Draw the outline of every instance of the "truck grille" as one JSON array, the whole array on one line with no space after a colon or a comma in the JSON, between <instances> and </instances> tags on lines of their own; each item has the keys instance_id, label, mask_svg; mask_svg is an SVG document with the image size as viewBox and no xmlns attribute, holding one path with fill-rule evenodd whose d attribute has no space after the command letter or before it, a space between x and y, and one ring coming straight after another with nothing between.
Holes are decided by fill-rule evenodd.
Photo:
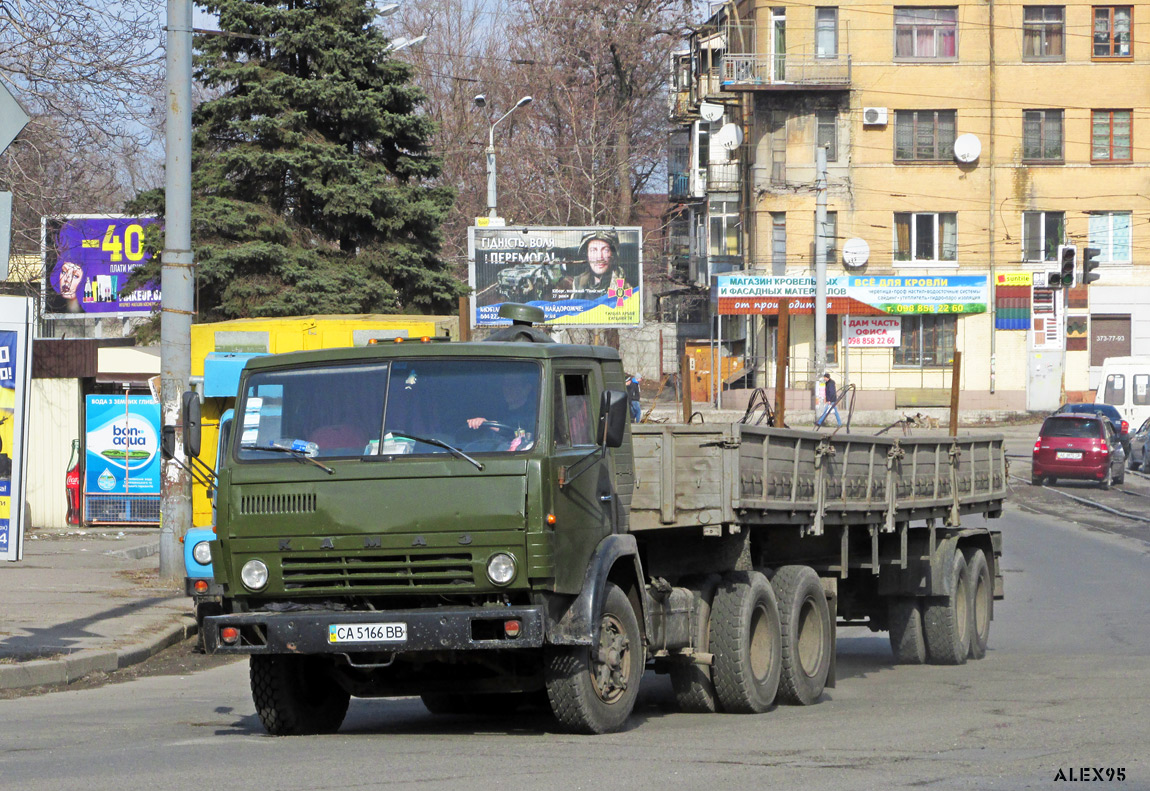
<instances>
[{"instance_id":1,"label":"truck grille","mask_svg":"<svg viewBox=\"0 0 1150 791\"><path fill-rule=\"evenodd\" d=\"M301 591L324 591L358 589L411 589L429 587L473 586L474 582L474 571L471 553L437 554L425 554L388 553L347 556L327 554L312 556L293 555L283 557L281 561L282 579L286 590Z\"/></svg>"},{"instance_id":2,"label":"truck grille","mask_svg":"<svg viewBox=\"0 0 1150 791\"><path fill-rule=\"evenodd\" d=\"M313 513L316 511L316 495L312 493L302 494L245 495L240 498L240 515L271 515Z\"/></svg>"}]
</instances>

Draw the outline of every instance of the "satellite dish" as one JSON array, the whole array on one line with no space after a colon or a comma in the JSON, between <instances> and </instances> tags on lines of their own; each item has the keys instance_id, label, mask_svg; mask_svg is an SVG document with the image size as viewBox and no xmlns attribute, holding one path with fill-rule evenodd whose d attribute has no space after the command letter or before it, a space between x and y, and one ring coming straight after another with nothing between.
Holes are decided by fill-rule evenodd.
<instances>
[{"instance_id":1,"label":"satellite dish","mask_svg":"<svg viewBox=\"0 0 1150 791\"><path fill-rule=\"evenodd\" d=\"M842 256L843 264L848 267L860 267L866 264L869 259L869 245L863 238L853 237L845 241L842 250Z\"/></svg>"},{"instance_id":2,"label":"satellite dish","mask_svg":"<svg viewBox=\"0 0 1150 791\"><path fill-rule=\"evenodd\" d=\"M704 102L700 104L699 111L703 120L712 123L718 121L723 117L724 111L724 107L721 105Z\"/></svg>"},{"instance_id":3,"label":"satellite dish","mask_svg":"<svg viewBox=\"0 0 1150 791\"><path fill-rule=\"evenodd\" d=\"M743 134L742 130L738 125L731 123L726 123L712 137L713 143L720 146L728 151L736 149L743 143Z\"/></svg>"},{"instance_id":4,"label":"satellite dish","mask_svg":"<svg viewBox=\"0 0 1150 791\"><path fill-rule=\"evenodd\" d=\"M962 163L970 163L974 162L979 158L981 151L981 144L978 138L974 134L966 133L957 137L954 142L954 156L956 160Z\"/></svg>"}]
</instances>

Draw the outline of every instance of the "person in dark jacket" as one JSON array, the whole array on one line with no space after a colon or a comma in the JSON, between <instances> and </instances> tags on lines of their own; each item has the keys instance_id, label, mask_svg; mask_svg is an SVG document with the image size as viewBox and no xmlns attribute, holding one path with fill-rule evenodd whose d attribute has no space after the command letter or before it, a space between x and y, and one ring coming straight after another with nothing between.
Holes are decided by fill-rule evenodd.
<instances>
[{"instance_id":1,"label":"person in dark jacket","mask_svg":"<svg viewBox=\"0 0 1150 791\"><path fill-rule=\"evenodd\" d=\"M816 427L821 427L832 412L838 425L841 426L842 422L837 409L837 391L835 382L828 372L824 374L826 408L822 415L816 422Z\"/></svg>"},{"instance_id":2,"label":"person in dark jacket","mask_svg":"<svg viewBox=\"0 0 1150 791\"><path fill-rule=\"evenodd\" d=\"M632 422L639 422L641 418L640 396L641 397L639 382L641 381L641 376L637 374L627 374L625 389L628 397Z\"/></svg>"}]
</instances>

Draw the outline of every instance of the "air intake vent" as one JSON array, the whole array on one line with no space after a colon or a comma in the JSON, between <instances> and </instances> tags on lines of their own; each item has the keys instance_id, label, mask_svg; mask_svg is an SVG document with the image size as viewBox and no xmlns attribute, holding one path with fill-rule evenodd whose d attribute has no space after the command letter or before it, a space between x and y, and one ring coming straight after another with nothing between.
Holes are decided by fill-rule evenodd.
<instances>
[{"instance_id":1,"label":"air intake vent","mask_svg":"<svg viewBox=\"0 0 1150 791\"><path fill-rule=\"evenodd\" d=\"M276 515L314 513L316 509L316 497L315 493L305 494L247 495L240 497L240 513L247 516L254 515Z\"/></svg>"}]
</instances>

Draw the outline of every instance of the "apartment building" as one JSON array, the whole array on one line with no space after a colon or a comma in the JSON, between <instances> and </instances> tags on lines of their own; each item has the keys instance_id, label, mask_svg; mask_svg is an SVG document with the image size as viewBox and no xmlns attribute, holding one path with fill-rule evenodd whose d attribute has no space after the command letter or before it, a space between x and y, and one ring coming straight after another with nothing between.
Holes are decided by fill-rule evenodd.
<instances>
[{"instance_id":1,"label":"apartment building","mask_svg":"<svg viewBox=\"0 0 1150 791\"><path fill-rule=\"evenodd\" d=\"M669 193L676 202L670 236L677 275L712 292L712 343L751 371L744 383L771 385L780 298L790 305L790 387L809 388L814 372L813 282L818 234L826 244L828 282L827 365L832 374L859 387L859 407L904 409L935 404L951 381L954 352L962 352L963 407L1012 410L1053 408L1063 398L1092 398L1105 357L1150 353L1150 7L1083 3L959 2L799 4L750 1L722 4L673 57L672 117L677 124L669 150ZM1062 245L1099 248L1099 281L1067 290L1046 288ZM825 148L827 223L816 229L817 149Z\"/></svg>"}]
</instances>

